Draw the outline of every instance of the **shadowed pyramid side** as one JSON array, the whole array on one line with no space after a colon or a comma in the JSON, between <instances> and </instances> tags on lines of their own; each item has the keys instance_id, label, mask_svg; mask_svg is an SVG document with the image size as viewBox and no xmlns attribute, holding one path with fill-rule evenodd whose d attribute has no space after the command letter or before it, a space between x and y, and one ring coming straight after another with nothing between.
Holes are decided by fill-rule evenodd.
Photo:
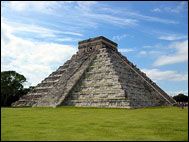
<instances>
[{"instance_id":1,"label":"shadowed pyramid side","mask_svg":"<svg viewBox=\"0 0 189 142\"><path fill-rule=\"evenodd\" d=\"M146 74L141 71L135 66L125 57L118 52L112 52L111 55L114 60L113 61L115 69L117 72L119 76L119 80L122 85L122 86L127 93L128 98L129 98L131 103L131 107L139 107L154 106L169 105L173 105L176 103L174 99L173 99L167 94L155 83L149 78L146 75Z\"/></svg>"}]
</instances>

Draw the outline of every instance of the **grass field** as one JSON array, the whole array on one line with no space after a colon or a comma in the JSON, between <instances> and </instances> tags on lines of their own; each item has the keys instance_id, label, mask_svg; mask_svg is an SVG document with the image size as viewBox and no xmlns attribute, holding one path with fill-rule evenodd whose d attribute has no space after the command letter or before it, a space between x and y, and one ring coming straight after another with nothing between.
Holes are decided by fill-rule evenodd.
<instances>
[{"instance_id":1,"label":"grass field","mask_svg":"<svg viewBox=\"0 0 189 142\"><path fill-rule=\"evenodd\" d=\"M121 140L179 140L188 140L188 108L183 109L175 107L160 107L137 109L113 109L91 108L60 107L58 108L1 108L1 140L55 140Z\"/></svg>"}]
</instances>

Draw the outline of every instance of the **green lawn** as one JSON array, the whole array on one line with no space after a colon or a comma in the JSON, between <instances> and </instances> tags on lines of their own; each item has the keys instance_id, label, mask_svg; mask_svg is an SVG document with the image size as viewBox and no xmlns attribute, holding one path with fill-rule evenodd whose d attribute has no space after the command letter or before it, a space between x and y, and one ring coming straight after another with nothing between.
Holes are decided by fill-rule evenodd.
<instances>
[{"instance_id":1,"label":"green lawn","mask_svg":"<svg viewBox=\"0 0 189 142\"><path fill-rule=\"evenodd\" d=\"M57 108L1 108L1 140L69 140L161 140L188 140L188 108L183 109L175 107L160 107L137 109L114 109L92 108L61 107Z\"/></svg>"}]
</instances>

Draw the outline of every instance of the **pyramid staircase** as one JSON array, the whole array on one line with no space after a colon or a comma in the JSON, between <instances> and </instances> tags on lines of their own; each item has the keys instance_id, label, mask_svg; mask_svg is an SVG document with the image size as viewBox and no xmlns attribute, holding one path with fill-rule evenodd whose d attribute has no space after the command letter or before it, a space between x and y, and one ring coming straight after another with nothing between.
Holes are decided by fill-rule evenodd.
<instances>
[{"instance_id":1,"label":"pyramid staircase","mask_svg":"<svg viewBox=\"0 0 189 142\"><path fill-rule=\"evenodd\" d=\"M47 77L30 92L26 95L22 97L16 102L11 105L14 106L34 106L32 107L49 106L54 107L63 105L78 106L108 107L134 108L152 106L173 105L177 102L173 99L156 84L126 58L117 51L117 44L104 37L100 36L100 37L90 39L79 42L79 51L73 55L71 59L66 62L63 66L61 66L54 72Z\"/></svg>"},{"instance_id":2,"label":"pyramid staircase","mask_svg":"<svg viewBox=\"0 0 189 142\"><path fill-rule=\"evenodd\" d=\"M91 59L94 58L95 54L93 54L82 52L83 53L74 54L71 58L70 60L66 61L64 65L59 67L55 72L53 72L46 78L40 83L31 91L26 95L22 96L18 101L12 104L12 106L21 106L19 107L26 106L53 106L55 105L49 103L52 102L52 99L57 99L56 97L60 97L61 96L57 96L55 97L49 94L54 94L52 93L57 92L56 88L58 87L62 87L64 88L60 90L71 89L68 87L71 87L74 82L75 81L71 80L74 73L76 72L81 73L77 75L82 75L82 73L86 64L89 64ZM47 99L50 99L50 101L47 101ZM70 81L69 85L68 82L68 81Z\"/></svg>"}]
</instances>

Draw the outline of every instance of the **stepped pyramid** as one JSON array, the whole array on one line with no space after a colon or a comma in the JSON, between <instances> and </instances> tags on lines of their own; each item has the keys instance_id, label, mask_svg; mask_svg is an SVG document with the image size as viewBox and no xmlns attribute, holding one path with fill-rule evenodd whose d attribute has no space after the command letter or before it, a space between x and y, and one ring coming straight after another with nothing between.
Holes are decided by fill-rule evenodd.
<instances>
[{"instance_id":1,"label":"stepped pyramid","mask_svg":"<svg viewBox=\"0 0 189 142\"><path fill-rule=\"evenodd\" d=\"M56 71L52 73L39 84L31 91L26 95L22 97L16 102L11 105L17 107L20 106L45 107L70 106L104 107L125 108L135 108L153 106L170 105L174 105L176 102L168 95L155 83L149 78L126 58L118 52L116 43L102 36L93 38L79 42L78 52L71 57L71 59L64 63L64 65L59 67Z\"/></svg>"}]
</instances>

